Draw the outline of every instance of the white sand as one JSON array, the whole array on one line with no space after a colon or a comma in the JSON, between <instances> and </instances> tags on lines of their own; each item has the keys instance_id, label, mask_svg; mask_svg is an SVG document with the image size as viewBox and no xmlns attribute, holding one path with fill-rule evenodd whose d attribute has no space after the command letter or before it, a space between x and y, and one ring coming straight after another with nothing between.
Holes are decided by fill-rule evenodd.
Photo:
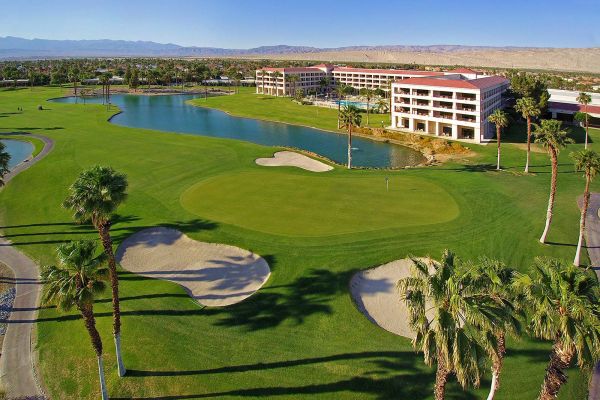
<instances>
[{"instance_id":1,"label":"white sand","mask_svg":"<svg viewBox=\"0 0 600 400\"><path fill-rule=\"evenodd\" d=\"M270 158L260 158L255 160L256 164L263 166L292 166L315 172L325 172L334 169L331 166L299 153L288 151L281 151L276 153Z\"/></svg>"},{"instance_id":2,"label":"white sand","mask_svg":"<svg viewBox=\"0 0 600 400\"><path fill-rule=\"evenodd\" d=\"M266 261L261 257L249 251L233 246L195 241L177 230L160 227L141 230L127 238L117 250L117 261L127 270L144 276L172 281L183 286L191 297L206 306L226 306L242 301L257 291L269 278L270 270Z\"/></svg>"},{"instance_id":3,"label":"white sand","mask_svg":"<svg viewBox=\"0 0 600 400\"><path fill-rule=\"evenodd\" d=\"M356 273L352 278L350 284L351 294L360 311L371 321L389 332L412 339L415 335L408 323L408 310L400 296L396 283L401 279L411 275L412 261L408 258L391 262L378 267Z\"/></svg>"}]
</instances>

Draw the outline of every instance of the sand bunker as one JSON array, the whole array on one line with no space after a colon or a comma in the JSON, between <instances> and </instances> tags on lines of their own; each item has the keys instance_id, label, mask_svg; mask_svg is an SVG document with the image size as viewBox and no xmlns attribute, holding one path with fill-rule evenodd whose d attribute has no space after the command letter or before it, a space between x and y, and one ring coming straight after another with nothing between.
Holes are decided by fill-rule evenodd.
<instances>
[{"instance_id":1,"label":"sand bunker","mask_svg":"<svg viewBox=\"0 0 600 400\"><path fill-rule=\"evenodd\" d=\"M142 230L132 235L122 243L117 252L117 260L124 269L144 276L172 281L183 286L191 297L206 306L225 306L242 301L257 291L268 279L270 272L267 262L259 256L249 251L233 246L195 241L175 229L159 227Z\"/></svg>"},{"instance_id":2,"label":"sand bunker","mask_svg":"<svg viewBox=\"0 0 600 400\"><path fill-rule=\"evenodd\" d=\"M255 160L256 164L263 166L292 166L315 172L325 172L333 169L333 167L304 155L299 153L288 151L276 152L271 158L260 158Z\"/></svg>"},{"instance_id":3,"label":"sand bunker","mask_svg":"<svg viewBox=\"0 0 600 400\"><path fill-rule=\"evenodd\" d=\"M356 273L352 278L350 284L351 294L360 311L371 321L389 332L412 339L415 335L408 323L408 311L404 301L400 300L400 295L396 285L399 280L411 275L412 261L408 258L391 262L372 269Z\"/></svg>"}]
</instances>

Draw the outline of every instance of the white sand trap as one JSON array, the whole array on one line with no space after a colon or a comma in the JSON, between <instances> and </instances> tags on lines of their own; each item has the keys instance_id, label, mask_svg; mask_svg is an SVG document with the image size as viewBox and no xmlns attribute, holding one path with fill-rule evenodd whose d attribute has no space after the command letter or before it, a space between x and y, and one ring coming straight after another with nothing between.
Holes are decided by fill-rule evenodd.
<instances>
[{"instance_id":1,"label":"white sand trap","mask_svg":"<svg viewBox=\"0 0 600 400\"><path fill-rule=\"evenodd\" d=\"M311 158L302 154L290 151L281 151L276 153L270 158L260 158L255 160L256 164L263 166L292 166L315 172L325 172L334 169L331 166Z\"/></svg>"},{"instance_id":2,"label":"white sand trap","mask_svg":"<svg viewBox=\"0 0 600 400\"><path fill-rule=\"evenodd\" d=\"M269 278L270 270L266 261L261 257L249 251L233 246L195 241L177 230L160 227L141 230L127 238L117 250L117 261L127 270L144 276L172 281L183 286L191 297L206 306L226 306L242 301L257 291Z\"/></svg>"},{"instance_id":3,"label":"white sand trap","mask_svg":"<svg viewBox=\"0 0 600 400\"><path fill-rule=\"evenodd\" d=\"M415 334L409 326L408 316L409 314L404 302L400 298L397 283L400 279L410 276L413 262L407 258L388 263L378 267L356 273L352 278L350 284L351 294L360 311L371 321L388 331L412 339Z\"/></svg>"}]
</instances>

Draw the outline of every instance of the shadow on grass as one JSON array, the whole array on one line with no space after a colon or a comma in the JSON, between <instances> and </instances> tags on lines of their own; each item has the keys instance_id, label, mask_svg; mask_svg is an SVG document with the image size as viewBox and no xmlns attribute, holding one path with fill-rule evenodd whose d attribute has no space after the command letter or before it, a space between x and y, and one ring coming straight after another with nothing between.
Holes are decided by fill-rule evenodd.
<instances>
[{"instance_id":1,"label":"shadow on grass","mask_svg":"<svg viewBox=\"0 0 600 400\"><path fill-rule=\"evenodd\" d=\"M129 317L152 316L166 316L170 317L193 316L202 316L215 317L214 326L228 326L245 327L248 331L266 329L278 326L285 321L290 320L299 325L307 318L316 314L332 314L332 309L329 303L333 300L334 296L347 290L348 282L354 271L335 273L325 269L313 269L289 284L263 288L250 297L239 303L226 307L181 309L183 310L165 309L133 310L122 310L120 315ZM14 320L10 323L70 321L81 319L80 314L71 314L39 318L35 321ZM119 280L153 280L125 271L119 271ZM174 296L170 294L153 293L155 294L135 296L134 298L157 298ZM112 317L112 312L99 312L95 313L96 318ZM109 302L110 300L103 299L97 303Z\"/></svg>"}]
</instances>

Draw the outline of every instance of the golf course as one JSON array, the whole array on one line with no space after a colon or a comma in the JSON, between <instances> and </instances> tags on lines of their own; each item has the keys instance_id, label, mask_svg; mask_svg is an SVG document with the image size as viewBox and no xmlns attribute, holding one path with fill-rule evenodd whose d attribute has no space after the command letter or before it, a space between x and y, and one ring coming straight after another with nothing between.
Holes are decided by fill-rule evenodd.
<instances>
[{"instance_id":1,"label":"golf course","mask_svg":"<svg viewBox=\"0 0 600 400\"><path fill-rule=\"evenodd\" d=\"M260 145L241 140L127 127L108 121L119 109L89 102L76 104L48 101L71 93L66 87L0 88L0 137L31 141L39 153L41 141L27 138L27 134L42 135L55 141L51 153L10 181L0 192L0 229L7 240L42 266L56 264L56 247L65 241L99 238L94 226L77 224L62 204L70 186L82 170L95 165L109 166L127 176L128 194L111 226L115 252L123 241L140 230L158 227L174 228L193 240L239 247L262 257L271 270L267 281L257 292L240 302L223 307L204 306L193 300L178 283L135 274L119 267L123 359L128 371L124 378L118 376L112 333L111 294L107 290L94 304L97 327L104 339L106 379L111 399L281 398L348 399L432 399L435 369L424 365L422 354L415 352L409 339L391 333L369 321L354 305L348 286L354 273L412 255L438 257L449 248L463 261L489 256L525 273L538 256L556 257L571 264L577 243L580 213L576 202L586 184L581 172L576 172L569 153L583 148L583 129L568 128L576 142L561 151L554 216L546 246L538 241L544 227L550 182L550 159L541 147L533 145L530 174L523 174L525 125L514 120L503 136L501 171L496 171L496 145L468 145L473 154L437 165L395 169L348 169L335 164L333 171L313 172L293 167L267 167L255 164L256 158L268 158L284 148ZM61 313L51 306L41 306L35 331L41 381L52 399L98 399L98 370L89 337L77 311ZM235 94L189 100L188 105L221 110L233 115L337 131L337 110L298 105L289 99L256 95L248 87ZM552 343L526 338L509 341L497 399L526 400L537 397L545 372ZM559 398L583 400L587 393L589 374L573 368ZM488 373L478 389L463 390L453 377L447 385L447 399L485 399L491 381ZM600 130L590 129L590 148L600 152ZM371 117L371 125L379 126L382 116ZM595 181L592 192L600 189Z\"/></svg>"}]
</instances>

